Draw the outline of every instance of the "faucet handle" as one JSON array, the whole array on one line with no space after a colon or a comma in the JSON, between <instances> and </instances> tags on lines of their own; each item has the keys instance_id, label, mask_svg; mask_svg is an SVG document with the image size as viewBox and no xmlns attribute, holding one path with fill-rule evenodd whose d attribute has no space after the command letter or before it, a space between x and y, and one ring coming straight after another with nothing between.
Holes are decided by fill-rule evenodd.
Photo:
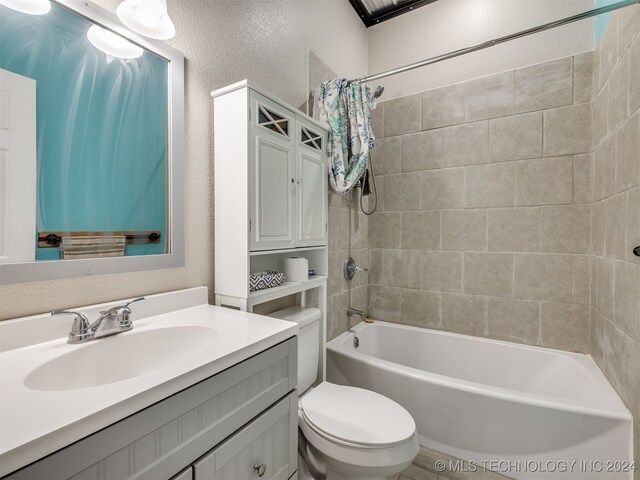
<instances>
[{"instance_id":1,"label":"faucet handle","mask_svg":"<svg viewBox=\"0 0 640 480\"><path fill-rule=\"evenodd\" d=\"M72 344L77 343L81 343L90 339L93 333L93 329L88 319L83 313L67 310L56 310L51 312L51 315L74 315L74 319L71 330L68 335L68 343Z\"/></svg>"},{"instance_id":2,"label":"faucet handle","mask_svg":"<svg viewBox=\"0 0 640 480\"><path fill-rule=\"evenodd\" d=\"M116 315L121 327L125 329L129 329L132 328L132 323L129 316L132 312L129 306L133 303L145 300L145 297L141 296L131 300L122 306L113 307L110 311L113 311L115 315Z\"/></svg>"},{"instance_id":3,"label":"faucet handle","mask_svg":"<svg viewBox=\"0 0 640 480\"><path fill-rule=\"evenodd\" d=\"M133 303L145 300L145 296L141 296L131 300L125 304L123 308L127 308Z\"/></svg>"}]
</instances>

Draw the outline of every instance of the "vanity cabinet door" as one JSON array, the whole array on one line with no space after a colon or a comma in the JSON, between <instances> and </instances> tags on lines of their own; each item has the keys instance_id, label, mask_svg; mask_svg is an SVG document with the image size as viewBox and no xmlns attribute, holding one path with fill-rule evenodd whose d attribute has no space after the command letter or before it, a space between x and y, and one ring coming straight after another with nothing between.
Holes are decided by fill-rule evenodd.
<instances>
[{"instance_id":1,"label":"vanity cabinet door","mask_svg":"<svg viewBox=\"0 0 640 480\"><path fill-rule=\"evenodd\" d=\"M293 138L295 131L295 115L287 110L256 93L251 92L251 121L249 178L250 246L251 251L290 248L294 246L294 207L293 198L296 185L294 162L295 144Z\"/></svg>"},{"instance_id":2,"label":"vanity cabinet door","mask_svg":"<svg viewBox=\"0 0 640 480\"><path fill-rule=\"evenodd\" d=\"M328 200L326 158L324 151L326 144L326 134L316 127L298 118L297 131L298 141L296 165L297 169L297 176L296 180L298 188L296 192L297 216L297 227L296 246L318 246L327 244L327 204Z\"/></svg>"},{"instance_id":3,"label":"vanity cabinet door","mask_svg":"<svg viewBox=\"0 0 640 480\"><path fill-rule=\"evenodd\" d=\"M297 471L297 394L293 392L272 407L202 458L194 463L194 480L287 480Z\"/></svg>"}]
</instances>

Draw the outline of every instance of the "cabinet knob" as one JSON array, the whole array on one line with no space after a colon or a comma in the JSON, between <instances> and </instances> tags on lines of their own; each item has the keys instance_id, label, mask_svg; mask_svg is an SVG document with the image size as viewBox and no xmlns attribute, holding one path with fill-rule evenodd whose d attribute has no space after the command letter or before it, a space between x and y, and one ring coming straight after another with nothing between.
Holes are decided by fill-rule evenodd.
<instances>
[{"instance_id":1,"label":"cabinet knob","mask_svg":"<svg viewBox=\"0 0 640 480\"><path fill-rule=\"evenodd\" d=\"M253 467L253 469L257 472L258 476L258 477L262 477L265 474L266 470L266 465L264 464L255 464Z\"/></svg>"}]
</instances>

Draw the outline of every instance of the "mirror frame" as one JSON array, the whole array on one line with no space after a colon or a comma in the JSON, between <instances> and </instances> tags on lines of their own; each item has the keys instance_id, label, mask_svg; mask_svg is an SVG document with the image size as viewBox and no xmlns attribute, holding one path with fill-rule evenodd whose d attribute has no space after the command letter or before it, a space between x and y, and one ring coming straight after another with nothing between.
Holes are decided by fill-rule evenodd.
<instances>
[{"instance_id":1,"label":"mirror frame","mask_svg":"<svg viewBox=\"0 0 640 480\"><path fill-rule=\"evenodd\" d=\"M148 39L126 28L114 14L87 0L50 0L100 25L119 34L136 44L168 61L168 154L167 221L168 229L167 242L169 253L156 255L145 255L87 259L39 261L0 265L0 284L10 284L31 282L158 269L183 267L185 263L184 241L184 160L185 156L184 125L184 55L163 42Z\"/></svg>"}]
</instances>

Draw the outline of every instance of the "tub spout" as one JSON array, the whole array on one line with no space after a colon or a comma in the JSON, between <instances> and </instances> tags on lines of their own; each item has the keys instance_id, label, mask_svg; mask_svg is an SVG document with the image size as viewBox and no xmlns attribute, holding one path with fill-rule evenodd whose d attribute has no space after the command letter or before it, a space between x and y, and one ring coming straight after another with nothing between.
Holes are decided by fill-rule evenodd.
<instances>
[{"instance_id":1,"label":"tub spout","mask_svg":"<svg viewBox=\"0 0 640 480\"><path fill-rule=\"evenodd\" d=\"M350 306L347 310L347 315L350 317L355 317L353 316L359 317L362 321L366 320L367 316L365 312L360 310L355 309L351 307Z\"/></svg>"}]
</instances>

